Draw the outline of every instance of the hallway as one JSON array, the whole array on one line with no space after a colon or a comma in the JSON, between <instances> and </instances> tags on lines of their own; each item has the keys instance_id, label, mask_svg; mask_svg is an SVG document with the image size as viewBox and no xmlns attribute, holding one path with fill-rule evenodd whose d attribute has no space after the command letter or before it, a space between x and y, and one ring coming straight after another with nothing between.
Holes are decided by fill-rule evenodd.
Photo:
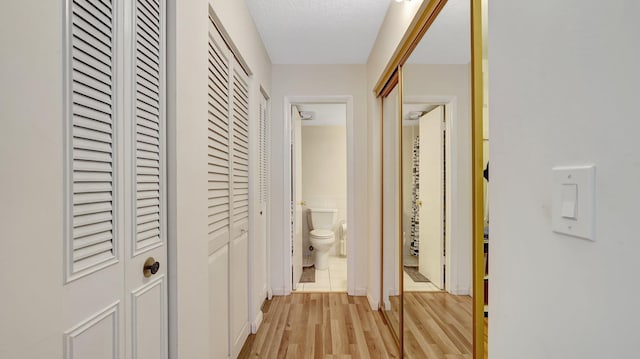
<instances>
[{"instance_id":1,"label":"hallway","mask_svg":"<svg viewBox=\"0 0 640 359\"><path fill-rule=\"evenodd\" d=\"M0 17L0 88L0 282L3 294L0 310L0 359L200 359L340 357L399 358L396 337L418 358L483 358L500 359L588 359L640 357L640 309L637 305L640 243L635 225L640 208L640 151L637 101L640 89L640 1L410 0L134 0L5 1ZM346 103L347 182L345 219L348 269L335 268L298 287L292 268L311 246L292 245L292 207L339 209L327 196L305 194L296 202L292 149L291 104L323 102ZM414 105L446 108L431 132L438 141L434 188L444 190L445 196L421 196L420 155L420 120L429 108L409 108ZM459 295L458 302L444 293L418 294L430 283L404 275L405 250L418 259L433 255L434 275L422 274L434 286ZM337 177L337 164L312 175L320 182ZM403 292L404 299L395 318L381 316ZM420 233L430 218L437 222L436 240ZM414 126L407 141L402 140L403 124ZM351 293L317 293L329 289ZM432 204L437 216L425 213Z\"/></svg>"}]
</instances>

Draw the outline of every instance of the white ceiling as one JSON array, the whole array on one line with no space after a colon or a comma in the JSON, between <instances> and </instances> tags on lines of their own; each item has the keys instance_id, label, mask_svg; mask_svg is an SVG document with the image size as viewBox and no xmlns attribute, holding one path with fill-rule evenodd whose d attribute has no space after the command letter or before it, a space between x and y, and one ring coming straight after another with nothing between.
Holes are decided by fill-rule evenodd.
<instances>
[{"instance_id":1,"label":"white ceiling","mask_svg":"<svg viewBox=\"0 0 640 359\"><path fill-rule=\"evenodd\" d=\"M366 62L386 13L393 0L247 0L247 4L273 64L362 64Z\"/></svg>"},{"instance_id":2,"label":"white ceiling","mask_svg":"<svg viewBox=\"0 0 640 359\"><path fill-rule=\"evenodd\" d=\"M408 60L408 64L466 64L470 63L470 4L469 0L449 0L446 4L436 19L418 45Z\"/></svg>"},{"instance_id":3,"label":"white ceiling","mask_svg":"<svg viewBox=\"0 0 640 359\"><path fill-rule=\"evenodd\" d=\"M337 104L323 103L321 104L295 104L296 108L301 112L312 112L313 114L312 119L302 121L302 126L346 126L346 104Z\"/></svg>"}]
</instances>

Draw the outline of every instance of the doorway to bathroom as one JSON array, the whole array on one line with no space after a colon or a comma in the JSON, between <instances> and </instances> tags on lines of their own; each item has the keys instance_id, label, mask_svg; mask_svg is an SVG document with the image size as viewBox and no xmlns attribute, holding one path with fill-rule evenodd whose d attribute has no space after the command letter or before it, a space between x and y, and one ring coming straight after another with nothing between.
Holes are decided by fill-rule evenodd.
<instances>
[{"instance_id":1,"label":"doorway to bathroom","mask_svg":"<svg viewBox=\"0 0 640 359\"><path fill-rule=\"evenodd\" d=\"M349 225L353 217L353 193L349 190L353 176L353 153L351 124L352 120L352 100L350 96L343 97L285 98L285 112L288 116L290 139L289 148L290 172L284 176L290 180L290 205L286 216L288 220L287 227L290 231L290 246L285 258L290 260L291 272L291 290L298 292L347 292L353 295L352 273L348 270L353 262L353 237L349 235L354 231Z\"/></svg>"}]
</instances>

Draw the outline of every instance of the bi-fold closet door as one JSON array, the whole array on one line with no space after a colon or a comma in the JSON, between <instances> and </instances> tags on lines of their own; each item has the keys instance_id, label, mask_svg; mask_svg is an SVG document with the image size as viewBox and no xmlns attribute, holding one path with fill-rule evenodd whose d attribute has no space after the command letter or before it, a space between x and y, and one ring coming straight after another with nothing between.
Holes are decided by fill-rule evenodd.
<instances>
[{"instance_id":1,"label":"bi-fold closet door","mask_svg":"<svg viewBox=\"0 0 640 359\"><path fill-rule=\"evenodd\" d=\"M83 359L142 358L155 359L168 357L167 280L165 129L165 5L163 0L67 0L65 18L65 185L65 277L62 304L64 358Z\"/></svg>"},{"instance_id":2,"label":"bi-fold closet door","mask_svg":"<svg viewBox=\"0 0 640 359\"><path fill-rule=\"evenodd\" d=\"M209 27L208 64L208 217L210 332L210 358L214 359L231 357L236 358L249 333L248 221L249 217L249 98L248 77L221 36L211 19Z\"/></svg>"}]
</instances>

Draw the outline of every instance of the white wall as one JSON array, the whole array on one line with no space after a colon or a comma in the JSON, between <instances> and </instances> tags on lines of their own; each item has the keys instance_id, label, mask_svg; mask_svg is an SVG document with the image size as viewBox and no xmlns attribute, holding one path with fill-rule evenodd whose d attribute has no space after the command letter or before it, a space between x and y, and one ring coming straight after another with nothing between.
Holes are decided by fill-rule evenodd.
<instances>
[{"instance_id":1,"label":"white wall","mask_svg":"<svg viewBox=\"0 0 640 359\"><path fill-rule=\"evenodd\" d=\"M62 332L68 329L63 322L66 315L64 311L63 268L63 137L62 28L62 1L20 1L3 3L3 8L0 12L0 45L2 49L0 60L0 282L1 289L0 322L0 357L29 359L46 358L58 359L63 357Z\"/></svg>"},{"instance_id":2,"label":"white wall","mask_svg":"<svg viewBox=\"0 0 640 359\"><path fill-rule=\"evenodd\" d=\"M347 215L347 147L346 126L302 126L302 198L306 203L306 208L334 208L338 210L335 229L341 221L346 221ZM306 225L306 211L303 215L303 234L303 253L311 254L308 249L310 245L307 225ZM336 236L336 241L330 251L332 255L339 254L340 239ZM340 234L336 230L336 235Z\"/></svg>"},{"instance_id":3,"label":"white wall","mask_svg":"<svg viewBox=\"0 0 640 359\"><path fill-rule=\"evenodd\" d=\"M199 0L192 2L168 2L167 23L168 48L167 55L167 137L169 258L169 323L170 357L175 358L208 356L208 298L206 288L208 288L207 205L206 150L207 112L207 38L208 27L207 0Z\"/></svg>"},{"instance_id":4,"label":"white wall","mask_svg":"<svg viewBox=\"0 0 640 359\"><path fill-rule=\"evenodd\" d=\"M472 266L472 225L471 160L471 82L470 65L420 65L412 64L405 66L403 71L404 87L403 95L406 102L413 97L429 96L448 97L455 98L455 112L453 120L456 124L448 124L454 129L450 134L449 150L452 154L451 162L453 166L451 172L455 171L456 183L452 183L451 199L451 221L449 237L450 241L450 248L446 251L450 255L451 265L447 274L448 285L447 290L455 294L469 294L471 290Z\"/></svg>"},{"instance_id":5,"label":"white wall","mask_svg":"<svg viewBox=\"0 0 640 359\"><path fill-rule=\"evenodd\" d=\"M273 65L272 114L272 141L271 158L272 162L271 203L271 282L274 293L284 293L286 281L291 281L290 268L284 268L285 242L289 240L284 235L284 166L285 157L289 153L283 153L284 129L284 96L338 96L349 95L353 96L354 130L356 131L354 147L355 158L354 163L355 183L367 183L367 138L358 134L367 132L366 99L366 74L364 65ZM355 190L355 223L347 224L354 229L356 238L349 238L349 241L356 241L357 245L355 260L355 294L364 294L367 284L367 269L366 265L368 230L368 224L365 219L368 208L366 186L356 186Z\"/></svg>"},{"instance_id":6,"label":"white wall","mask_svg":"<svg viewBox=\"0 0 640 359\"><path fill-rule=\"evenodd\" d=\"M187 2L168 2L169 41L168 62L169 188L169 214L171 293L170 304L170 332L171 356L175 358L208 358L208 306L207 187L207 146L206 142L207 120L207 82L208 6L212 6L228 34L253 73L250 83L250 127L256 130L250 131L252 169L256 169L257 159L258 106L261 94L259 88L261 84L269 92L271 84L271 63L244 2L236 0L198 0ZM257 281L251 284L254 293L248 320L253 321L264 298L266 259L258 255L260 248L256 246L250 268ZM257 197L257 180L251 182L252 198ZM250 222L256 215L257 205L250 208ZM251 242L255 242L255 228L250 227Z\"/></svg>"},{"instance_id":7,"label":"white wall","mask_svg":"<svg viewBox=\"0 0 640 359\"><path fill-rule=\"evenodd\" d=\"M491 124L491 199L489 358L493 359L576 358L586 359L638 357L640 315L638 276L640 272L640 243L637 226L640 200L640 155L638 101L640 90L640 21L640 2L633 0L608 1L606 6L596 1L538 1L513 0L489 2L489 80ZM596 242L551 233L551 167L585 163L596 164Z\"/></svg>"},{"instance_id":8,"label":"white wall","mask_svg":"<svg viewBox=\"0 0 640 359\"><path fill-rule=\"evenodd\" d=\"M367 133L368 143L367 153L368 175L368 209L367 213L369 233L367 249L367 263L368 273L367 296L372 308L377 309L380 298L380 221L381 217L380 196L380 159L380 121L381 117L380 108L380 103L373 92L374 87L381 76L386 66L418 10L423 6L423 0L398 3L392 2L386 15L368 59L366 67L366 90L367 96L366 100L368 123Z\"/></svg>"}]
</instances>

